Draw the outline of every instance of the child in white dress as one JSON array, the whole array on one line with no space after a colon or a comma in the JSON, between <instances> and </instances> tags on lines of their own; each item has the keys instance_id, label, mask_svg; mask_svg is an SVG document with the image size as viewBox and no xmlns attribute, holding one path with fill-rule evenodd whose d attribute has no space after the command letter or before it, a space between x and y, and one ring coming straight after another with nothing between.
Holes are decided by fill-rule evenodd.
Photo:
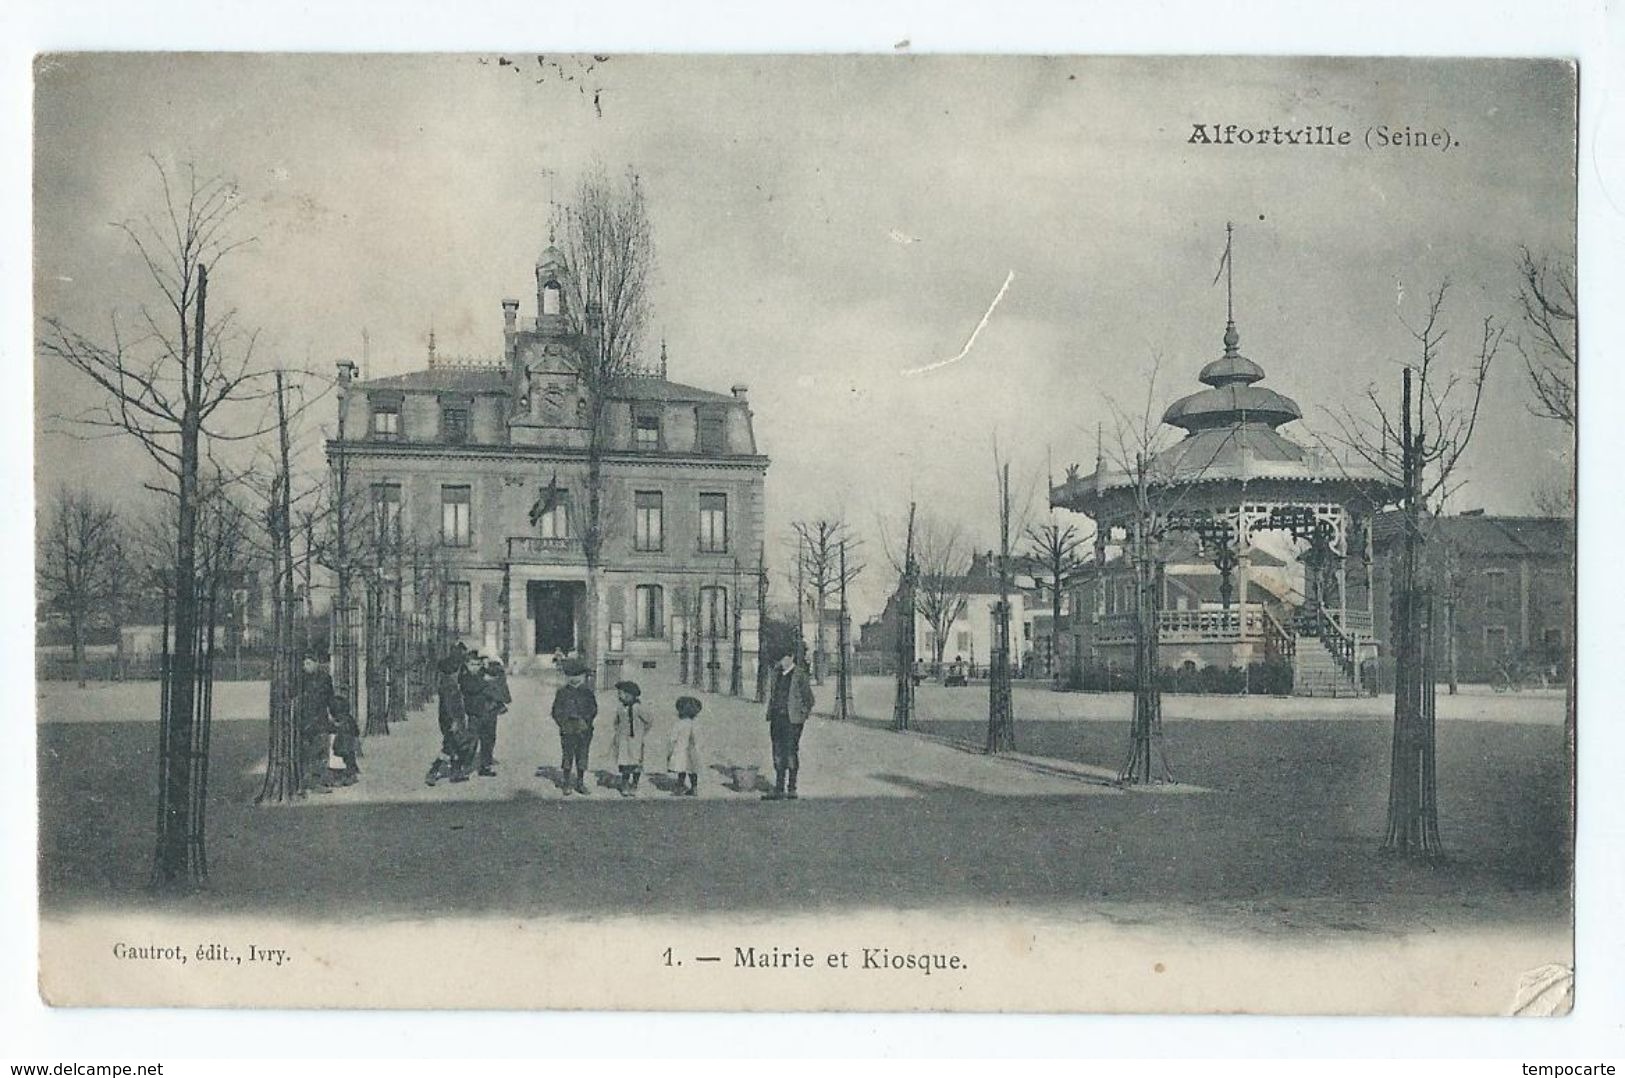
<instances>
[{"instance_id":1,"label":"child in white dress","mask_svg":"<svg viewBox=\"0 0 1625 1078\"><path fill-rule=\"evenodd\" d=\"M700 700L691 696L682 696L675 701L677 720L674 726L668 760L668 770L676 775L675 796L696 796L698 776L701 767L697 736L697 716L702 708Z\"/></svg>"},{"instance_id":2,"label":"child in white dress","mask_svg":"<svg viewBox=\"0 0 1625 1078\"><path fill-rule=\"evenodd\" d=\"M640 705L641 689L636 682L625 680L617 683L618 705L615 713L612 749L620 774L620 792L622 796L636 796L643 768L646 735L653 724Z\"/></svg>"}]
</instances>

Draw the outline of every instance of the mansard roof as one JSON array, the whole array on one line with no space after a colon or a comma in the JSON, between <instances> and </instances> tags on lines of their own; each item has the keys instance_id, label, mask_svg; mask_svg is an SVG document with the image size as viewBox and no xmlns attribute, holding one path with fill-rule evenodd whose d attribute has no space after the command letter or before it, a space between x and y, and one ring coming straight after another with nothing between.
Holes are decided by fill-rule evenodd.
<instances>
[{"instance_id":1,"label":"mansard roof","mask_svg":"<svg viewBox=\"0 0 1625 1078\"><path fill-rule=\"evenodd\" d=\"M433 393L507 393L510 387L505 368L494 365L487 367L436 367L377 378L357 383L358 388L369 390ZM656 375L639 375L622 380L612 395L617 400L681 403L734 403L737 399L731 395L662 379Z\"/></svg>"},{"instance_id":2,"label":"mansard roof","mask_svg":"<svg viewBox=\"0 0 1625 1078\"><path fill-rule=\"evenodd\" d=\"M1488 558L1537 558L1559 562L1565 557L1569 541L1570 520L1558 517L1495 516L1477 512L1469 512L1461 515L1425 518L1423 530L1429 539L1443 539L1461 556ZM1403 533L1403 516L1397 510L1378 514L1373 523L1373 541L1378 547L1397 542Z\"/></svg>"},{"instance_id":3,"label":"mansard roof","mask_svg":"<svg viewBox=\"0 0 1625 1078\"><path fill-rule=\"evenodd\" d=\"M357 387L368 390L392 390L422 392L501 393L508 390L508 382L505 376L506 367L493 366L488 369L468 367L437 367L377 378L357 383Z\"/></svg>"},{"instance_id":4,"label":"mansard roof","mask_svg":"<svg viewBox=\"0 0 1625 1078\"><path fill-rule=\"evenodd\" d=\"M640 401L659 401L679 403L733 403L737 399L729 394L716 392L671 381L655 376L637 376L621 380L613 395L617 399Z\"/></svg>"}]
</instances>

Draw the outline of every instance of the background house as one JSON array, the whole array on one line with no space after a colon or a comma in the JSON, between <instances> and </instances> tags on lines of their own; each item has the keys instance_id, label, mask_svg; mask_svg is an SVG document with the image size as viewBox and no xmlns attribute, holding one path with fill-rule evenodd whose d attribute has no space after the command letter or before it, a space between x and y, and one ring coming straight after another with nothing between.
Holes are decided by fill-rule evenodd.
<instances>
[{"instance_id":1,"label":"background house","mask_svg":"<svg viewBox=\"0 0 1625 1078\"><path fill-rule=\"evenodd\" d=\"M1492 516L1479 511L1424 520L1424 566L1434 597L1434 620L1438 678L1449 681L1453 661L1456 681L1490 682L1509 673L1531 679L1543 674L1555 680L1565 673L1572 653L1574 617L1571 530L1573 522L1564 518ZM1384 514L1374 525L1376 607L1378 640L1389 642L1392 613L1392 585L1402 539L1399 514Z\"/></svg>"}]
</instances>

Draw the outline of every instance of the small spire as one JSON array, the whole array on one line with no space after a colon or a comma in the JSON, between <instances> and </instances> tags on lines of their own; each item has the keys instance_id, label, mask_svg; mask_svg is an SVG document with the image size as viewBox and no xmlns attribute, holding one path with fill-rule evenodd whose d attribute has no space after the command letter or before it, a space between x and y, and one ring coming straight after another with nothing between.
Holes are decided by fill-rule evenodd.
<instances>
[{"instance_id":1,"label":"small spire","mask_svg":"<svg viewBox=\"0 0 1625 1078\"><path fill-rule=\"evenodd\" d=\"M660 353L659 374L662 381L667 380L668 362L666 339L662 337L661 342Z\"/></svg>"},{"instance_id":2,"label":"small spire","mask_svg":"<svg viewBox=\"0 0 1625 1078\"><path fill-rule=\"evenodd\" d=\"M436 335L433 323L431 318L428 336L428 344L427 348L429 366L434 366L436 362Z\"/></svg>"}]
</instances>

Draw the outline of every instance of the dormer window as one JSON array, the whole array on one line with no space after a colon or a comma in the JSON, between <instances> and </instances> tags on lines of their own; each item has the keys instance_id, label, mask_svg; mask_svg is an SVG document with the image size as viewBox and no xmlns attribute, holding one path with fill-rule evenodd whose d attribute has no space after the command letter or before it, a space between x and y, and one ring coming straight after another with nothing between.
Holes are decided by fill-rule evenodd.
<instances>
[{"instance_id":1,"label":"dormer window","mask_svg":"<svg viewBox=\"0 0 1625 1078\"><path fill-rule=\"evenodd\" d=\"M700 410L697 415L698 443L699 452L709 454L722 454L726 452L726 416L719 410Z\"/></svg>"},{"instance_id":2,"label":"dormer window","mask_svg":"<svg viewBox=\"0 0 1625 1078\"><path fill-rule=\"evenodd\" d=\"M390 401L374 401L372 405L371 426L371 434L374 439L392 441L401 439L401 406L399 401Z\"/></svg>"},{"instance_id":3,"label":"dormer window","mask_svg":"<svg viewBox=\"0 0 1625 1078\"><path fill-rule=\"evenodd\" d=\"M464 444L469 440L470 414L467 404L444 404L441 410L441 428L442 440L449 444Z\"/></svg>"},{"instance_id":4,"label":"dormer window","mask_svg":"<svg viewBox=\"0 0 1625 1078\"><path fill-rule=\"evenodd\" d=\"M651 413L641 413L634 416L634 447L646 451L658 451L661 444L661 427L659 415Z\"/></svg>"}]
</instances>

